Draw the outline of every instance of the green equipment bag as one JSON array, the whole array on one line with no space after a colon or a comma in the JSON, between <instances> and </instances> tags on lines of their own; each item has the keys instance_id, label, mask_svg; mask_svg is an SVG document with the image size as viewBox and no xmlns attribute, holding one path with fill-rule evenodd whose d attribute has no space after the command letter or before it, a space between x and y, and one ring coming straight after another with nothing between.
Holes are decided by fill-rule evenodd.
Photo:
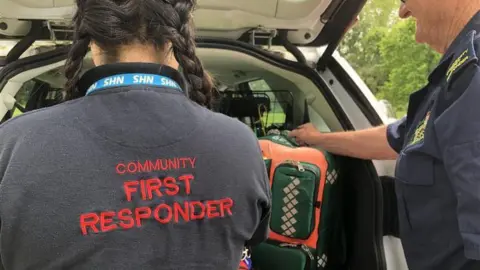
<instances>
[{"instance_id":1,"label":"green equipment bag","mask_svg":"<svg viewBox=\"0 0 480 270\"><path fill-rule=\"evenodd\" d=\"M272 193L272 214L270 224L269 240L252 249L252 259L255 270L311 270L340 269L344 264L346 251L342 215L342 203L338 169L335 165L334 157L329 153L318 149L307 147L301 147L284 133L279 133L259 138L260 145L269 176Z\"/></svg>"}]
</instances>

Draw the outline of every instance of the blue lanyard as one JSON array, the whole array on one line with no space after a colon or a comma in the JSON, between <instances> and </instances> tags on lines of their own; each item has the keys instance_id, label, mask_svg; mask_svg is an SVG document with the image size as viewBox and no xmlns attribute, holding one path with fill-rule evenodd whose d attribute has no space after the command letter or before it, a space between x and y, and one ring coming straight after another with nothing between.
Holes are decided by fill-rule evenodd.
<instances>
[{"instance_id":1,"label":"blue lanyard","mask_svg":"<svg viewBox=\"0 0 480 270\"><path fill-rule=\"evenodd\" d=\"M125 86L140 85L145 85L170 88L183 92L178 83L171 79L160 75L151 74L135 73L129 73L127 74L120 74L104 78L98 81L91 85L87 91L86 95L89 95L100 90L115 87Z\"/></svg>"}]
</instances>

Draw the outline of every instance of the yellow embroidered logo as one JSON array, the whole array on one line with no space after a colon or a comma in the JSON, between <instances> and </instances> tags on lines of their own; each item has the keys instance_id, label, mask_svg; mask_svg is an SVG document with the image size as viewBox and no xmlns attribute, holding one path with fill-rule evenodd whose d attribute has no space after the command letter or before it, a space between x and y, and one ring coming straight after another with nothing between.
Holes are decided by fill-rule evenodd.
<instances>
[{"instance_id":1,"label":"yellow embroidered logo","mask_svg":"<svg viewBox=\"0 0 480 270\"><path fill-rule=\"evenodd\" d=\"M469 59L469 55L467 55L468 51L468 49L466 49L460 56L456 58L454 62L452 64L447 71L446 76L447 74L447 82L449 81L453 73L460 67Z\"/></svg>"},{"instance_id":2,"label":"yellow embroidered logo","mask_svg":"<svg viewBox=\"0 0 480 270\"><path fill-rule=\"evenodd\" d=\"M414 133L410 141L409 145L413 145L423 141L424 137L425 128L426 128L430 115L430 110L426 115L424 119L420 122L416 128Z\"/></svg>"}]
</instances>

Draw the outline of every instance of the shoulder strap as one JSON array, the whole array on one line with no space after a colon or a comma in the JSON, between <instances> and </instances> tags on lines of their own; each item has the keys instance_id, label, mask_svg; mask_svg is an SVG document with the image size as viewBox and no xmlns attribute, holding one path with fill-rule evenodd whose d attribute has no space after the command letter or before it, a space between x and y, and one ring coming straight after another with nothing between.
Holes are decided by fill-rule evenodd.
<instances>
[{"instance_id":1,"label":"shoulder strap","mask_svg":"<svg viewBox=\"0 0 480 270\"><path fill-rule=\"evenodd\" d=\"M449 84L463 69L465 67L471 63L478 63L478 56L480 52L475 51L480 43L480 35L477 34L476 31L472 31L467 34L467 38L465 42L457 49L455 51L453 59L447 71L446 75L446 79Z\"/></svg>"}]
</instances>

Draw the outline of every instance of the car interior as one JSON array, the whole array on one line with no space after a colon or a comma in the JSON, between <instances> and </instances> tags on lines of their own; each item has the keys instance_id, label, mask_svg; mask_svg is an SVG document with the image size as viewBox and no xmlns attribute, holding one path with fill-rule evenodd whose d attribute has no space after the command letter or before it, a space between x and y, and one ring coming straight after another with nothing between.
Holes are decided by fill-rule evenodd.
<instances>
[{"instance_id":1,"label":"car interior","mask_svg":"<svg viewBox=\"0 0 480 270\"><path fill-rule=\"evenodd\" d=\"M207 69L218 83L217 87L222 96L216 110L251 125L256 122L263 131L258 131L257 135L265 135L270 128L291 129L295 128L295 124L301 122L306 107L313 123L322 131L340 130L342 126L326 101L311 81L299 75L277 67L273 67L264 62L237 52L218 49L199 49L198 54ZM4 91L8 92L22 84L16 95L17 103L13 115L41 107L51 106L63 100L62 89L65 83L63 72L63 65L56 65L43 67L26 72L9 80ZM83 65L84 71L93 67L93 62L88 54ZM321 108L320 113L312 108ZM262 117L263 121L257 122ZM308 105L304 105L308 99Z\"/></svg>"},{"instance_id":2,"label":"car interior","mask_svg":"<svg viewBox=\"0 0 480 270\"><path fill-rule=\"evenodd\" d=\"M216 106L215 110L235 118L250 126L253 132L259 137L267 135L271 130L291 130L304 123L310 122L323 132L341 131L346 129L346 123L341 120L332 104L325 95L325 91L331 91L326 84L321 87L300 70L289 70L279 65L275 65L257 56L229 49L201 47L196 52L207 69L218 82L218 88L222 97ZM383 234L382 205L382 188L372 162L336 156L336 166L339 173L338 180L341 192L335 196L334 202L335 208L334 213L339 219L330 237L333 244L328 252L329 265L328 269L386 269L382 241ZM34 68L28 68L9 78L3 86L3 92L13 94L16 100L14 108L3 120L16 117L24 112L55 105L63 101L64 94L62 90L65 80L63 73L64 60L47 63ZM85 71L93 67L93 62L88 54L83 65ZM282 60L292 66L299 64L293 61Z\"/></svg>"}]
</instances>

